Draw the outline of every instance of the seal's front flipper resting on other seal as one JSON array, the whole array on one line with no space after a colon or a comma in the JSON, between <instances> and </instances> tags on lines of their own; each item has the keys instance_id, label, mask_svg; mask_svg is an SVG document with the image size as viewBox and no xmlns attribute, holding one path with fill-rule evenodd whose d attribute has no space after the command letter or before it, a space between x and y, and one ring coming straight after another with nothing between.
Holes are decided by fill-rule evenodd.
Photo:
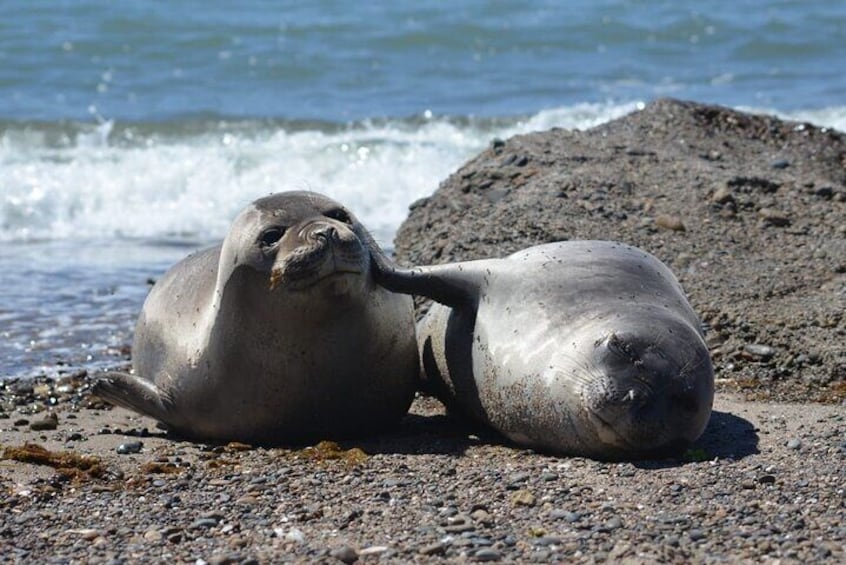
<instances>
[{"instance_id":1,"label":"seal's front flipper resting on other seal","mask_svg":"<svg viewBox=\"0 0 846 565\"><path fill-rule=\"evenodd\" d=\"M672 272L656 258L639 249L616 242L598 241L567 241L536 246L503 258L415 268L406 270L376 261L377 281L393 291L415 293L437 301L418 324L417 336L425 382L445 403L490 426L518 444L545 451L607 459L632 459L677 450L698 438L708 423L714 394L713 369L697 318Z\"/></svg>"},{"instance_id":2,"label":"seal's front flipper resting on other seal","mask_svg":"<svg viewBox=\"0 0 846 565\"><path fill-rule=\"evenodd\" d=\"M479 295L480 289L485 283L487 272L476 262L469 262L418 267L407 269L400 268L394 263L378 248L372 254L374 277L377 283L395 292L425 296L448 306L474 306Z\"/></svg>"},{"instance_id":3,"label":"seal's front flipper resting on other seal","mask_svg":"<svg viewBox=\"0 0 846 565\"><path fill-rule=\"evenodd\" d=\"M106 372L99 375L92 388L92 394L111 403L154 418L165 424L169 424L173 418L171 402L153 383L127 373L115 372Z\"/></svg>"},{"instance_id":4,"label":"seal's front flipper resting on other seal","mask_svg":"<svg viewBox=\"0 0 846 565\"><path fill-rule=\"evenodd\" d=\"M172 267L152 288L136 324L133 352L133 375L105 374L94 389L107 400L154 417L181 435L204 440L275 444L358 436L383 429L403 417L413 399L418 373L412 299L374 284L371 256L382 254L363 225L340 203L313 192L293 191L257 199L236 217L223 243L189 256Z\"/></svg>"}]
</instances>

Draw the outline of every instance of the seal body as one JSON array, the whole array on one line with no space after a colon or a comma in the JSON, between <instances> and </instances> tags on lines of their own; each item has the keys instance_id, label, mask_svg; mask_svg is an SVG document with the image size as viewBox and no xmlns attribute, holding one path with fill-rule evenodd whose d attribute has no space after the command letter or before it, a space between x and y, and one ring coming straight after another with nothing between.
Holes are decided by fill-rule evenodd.
<instances>
[{"instance_id":1,"label":"seal body","mask_svg":"<svg viewBox=\"0 0 846 565\"><path fill-rule=\"evenodd\" d=\"M709 421L714 391L713 369L697 318L672 272L656 258L639 249L615 242L576 241L545 244L503 258L401 270L382 260L379 279L387 288L427 296L443 303L434 305L418 325L418 341L425 384L449 405L489 425L519 445L560 454L580 455L603 459L628 459L676 451L699 437Z\"/></svg>"},{"instance_id":2,"label":"seal body","mask_svg":"<svg viewBox=\"0 0 846 565\"><path fill-rule=\"evenodd\" d=\"M375 285L371 269L371 251L378 248L364 227L340 203L311 192L286 192L256 200L237 217L222 244L190 256L171 268L152 288L137 322L133 351L134 374L106 373L96 381L94 393L107 400L153 417L177 433L199 439L256 443L283 443L359 435L383 428L404 416L412 400L418 372L412 300Z\"/></svg>"}]
</instances>

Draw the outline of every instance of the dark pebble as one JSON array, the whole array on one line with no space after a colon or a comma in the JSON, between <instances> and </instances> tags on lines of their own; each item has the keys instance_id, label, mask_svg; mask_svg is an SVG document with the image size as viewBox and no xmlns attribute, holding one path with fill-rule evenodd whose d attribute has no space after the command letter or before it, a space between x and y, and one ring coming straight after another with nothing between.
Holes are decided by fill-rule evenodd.
<instances>
[{"instance_id":1,"label":"dark pebble","mask_svg":"<svg viewBox=\"0 0 846 565\"><path fill-rule=\"evenodd\" d=\"M135 454L140 452L143 446L143 443L139 441L135 441L133 442L128 442L120 444L116 449L117 454Z\"/></svg>"},{"instance_id":2,"label":"dark pebble","mask_svg":"<svg viewBox=\"0 0 846 565\"><path fill-rule=\"evenodd\" d=\"M189 529L204 529L213 527L218 524L218 520L211 518L199 518L190 524Z\"/></svg>"},{"instance_id":3,"label":"dark pebble","mask_svg":"<svg viewBox=\"0 0 846 565\"><path fill-rule=\"evenodd\" d=\"M500 553L496 550L492 548L484 548L479 550L474 554L473 559L479 562L486 562L499 561L502 557Z\"/></svg>"},{"instance_id":4,"label":"dark pebble","mask_svg":"<svg viewBox=\"0 0 846 565\"><path fill-rule=\"evenodd\" d=\"M604 523L600 529L602 531L612 531L618 529L623 526L621 518L616 516L611 518Z\"/></svg>"},{"instance_id":5,"label":"dark pebble","mask_svg":"<svg viewBox=\"0 0 846 565\"><path fill-rule=\"evenodd\" d=\"M419 550L420 553L424 555L443 555L446 549L446 545L442 542L439 541L422 547Z\"/></svg>"},{"instance_id":6,"label":"dark pebble","mask_svg":"<svg viewBox=\"0 0 846 565\"><path fill-rule=\"evenodd\" d=\"M30 423L30 429L34 431L38 431L55 430L58 426L58 418L55 413L51 412L43 418Z\"/></svg>"},{"instance_id":7,"label":"dark pebble","mask_svg":"<svg viewBox=\"0 0 846 565\"><path fill-rule=\"evenodd\" d=\"M779 169L784 169L790 166L790 162L784 159L777 159L772 161L771 161L770 165L772 168Z\"/></svg>"}]
</instances>

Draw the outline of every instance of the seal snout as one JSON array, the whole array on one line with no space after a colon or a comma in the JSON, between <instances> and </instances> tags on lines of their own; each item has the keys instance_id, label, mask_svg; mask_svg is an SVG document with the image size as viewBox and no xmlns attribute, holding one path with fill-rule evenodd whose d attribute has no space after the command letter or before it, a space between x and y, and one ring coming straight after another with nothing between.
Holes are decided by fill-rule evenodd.
<instances>
[{"instance_id":1,"label":"seal snout","mask_svg":"<svg viewBox=\"0 0 846 565\"><path fill-rule=\"evenodd\" d=\"M314 222L304 227L300 234L303 239L307 240L327 242L330 241L339 241L340 239L337 228L332 224L321 222L320 223Z\"/></svg>"},{"instance_id":2,"label":"seal snout","mask_svg":"<svg viewBox=\"0 0 846 565\"><path fill-rule=\"evenodd\" d=\"M279 256L271 271L271 289L282 286L290 290L303 290L335 275L360 275L367 272L369 265L369 255L355 231L344 223L331 219L311 219L295 227L284 253ZM349 285L334 285L340 292Z\"/></svg>"}]
</instances>

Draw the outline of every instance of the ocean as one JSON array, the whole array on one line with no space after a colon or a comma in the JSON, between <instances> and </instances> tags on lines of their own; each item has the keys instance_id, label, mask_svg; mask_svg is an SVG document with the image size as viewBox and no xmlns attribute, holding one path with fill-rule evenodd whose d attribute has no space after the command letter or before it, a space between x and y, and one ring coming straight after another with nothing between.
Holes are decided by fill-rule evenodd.
<instances>
[{"instance_id":1,"label":"ocean","mask_svg":"<svg viewBox=\"0 0 846 565\"><path fill-rule=\"evenodd\" d=\"M846 3L819 0L654 2L632 0L460 2L408 1L357 3L323 0L312 2L237 2L46 0L42 2L4 2L0 22L0 379L96 370L122 363L149 283L189 252L222 239L237 212L256 197L291 188L323 192L350 206L387 249L411 202L434 191L440 181L496 138L553 127L588 128L633 111L656 97L668 96L780 115L846 131Z\"/></svg>"}]
</instances>

